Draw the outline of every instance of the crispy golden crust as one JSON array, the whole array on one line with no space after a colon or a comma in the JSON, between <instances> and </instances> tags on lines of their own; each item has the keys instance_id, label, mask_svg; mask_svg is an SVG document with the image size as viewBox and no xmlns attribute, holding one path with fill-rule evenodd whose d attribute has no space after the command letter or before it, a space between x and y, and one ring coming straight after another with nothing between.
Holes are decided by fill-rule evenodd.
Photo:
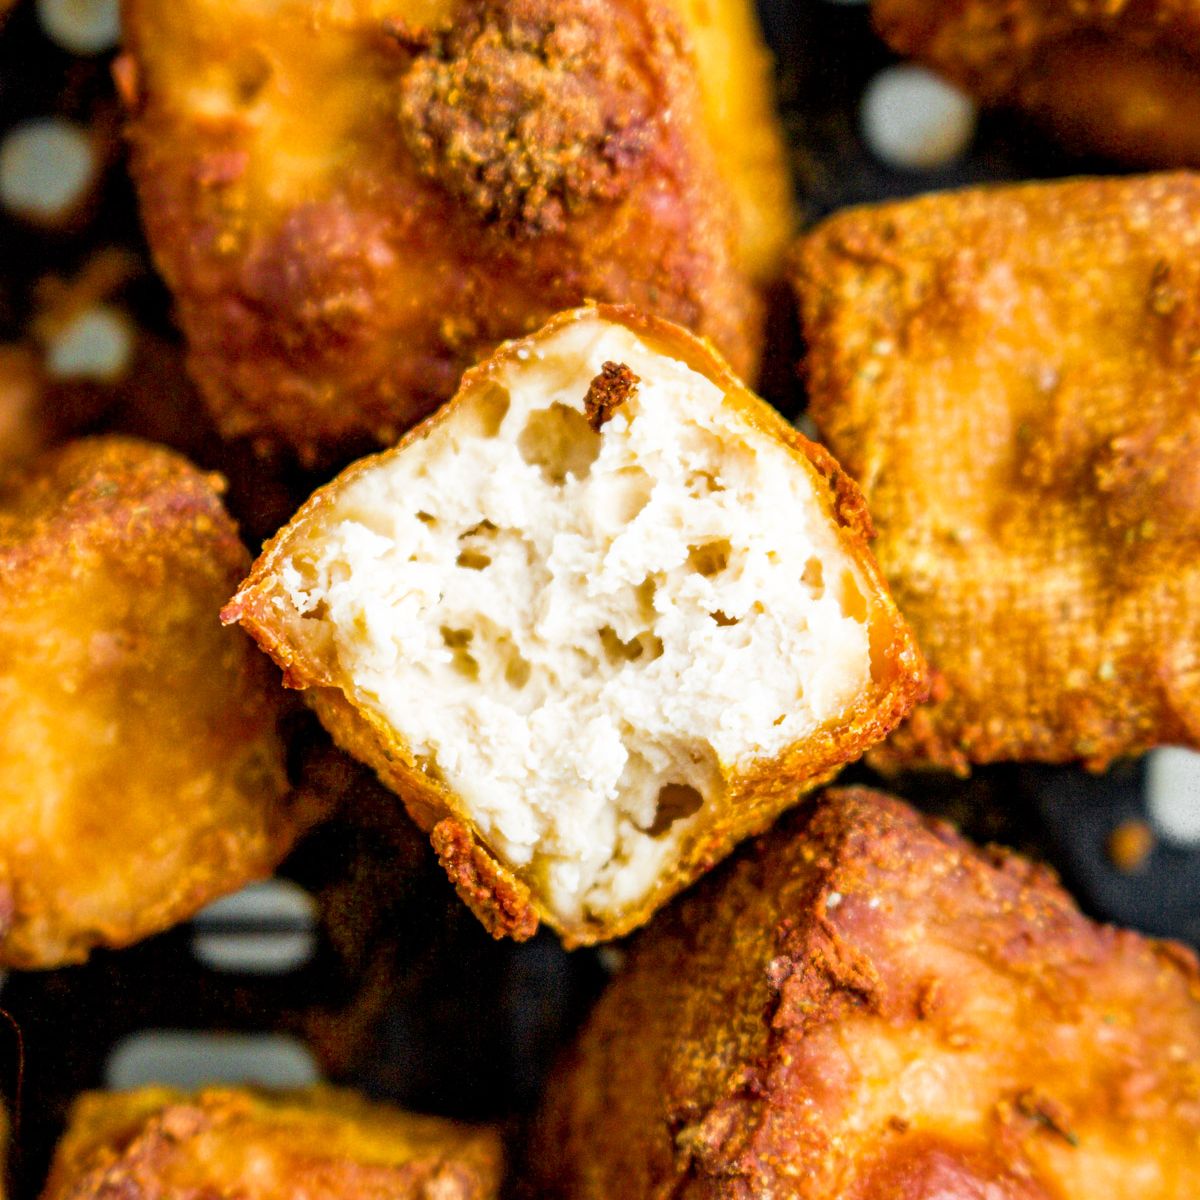
<instances>
[{"instance_id":1,"label":"crispy golden crust","mask_svg":"<svg viewBox=\"0 0 1200 1200\"><path fill-rule=\"evenodd\" d=\"M758 28L757 5L751 0L673 0L687 28L695 53L707 132L714 147L723 182L731 189L738 213L741 258L752 279L768 284L781 278L787 249L795 233L797 218L787 143L775 106L774 63Z\"/></svg>"},{"instance_id":2,"label":"crispy golden crust","mask_svg":"<svg viewBox=\"0 0 1200 1200\"><path fill-rule=\"evenodd\" d=\"M218 606L249 560L219 499L220 480L200 473L174 454L131 440L107 438L73 443L0 480L0 929L0 963L37 968L81 960L96 945L121 946L166 927L251 879L266 875L284 855L296 832L287 806L282 747L275 728L282 704L277 682L248 641L220 628Z\"/></svg>"},{"instance_id":3,"label":"crispy golden crust","mask_svg":"<svg viewBox=\"0 0 1200 1200\"><path fill-rule=\"evenodd\" d=\"M430 839L439 861L460 897L495 938L510 937L518 941L528 940L536 931L539 919L537 911L531 902L529 888L503 867L474 838L470 829L458 821L446 818L432 828Z\"/></svg>"},{"instance_id":4,"label":"crispy golden crust","mask_svg":"<svg viewBox=\"0 0 1200 1200\"><path fill-rule=\"evenodd\" d=\"M879 31L895 49L931 65L986 102L1025 109L1077 149L1099 151L1138 165L1164 167L1200 165L1200 0L947 0L873 0L873 15Z\"/></svg>"},{"instance_id":5,"label":"crispy golden crust","mask_svg":"<svg viewBox=\"0 0 1200 1200\"><path fill-rule=\"evenodd\" d=\"M1002 850L982 851L888 796L858 789L831 792L749 847L642 935L553 1082L529 1158L548 1195L564 1197L795 1197L799 1200L929 1200L933 1196L1031 1200L1177 1200L1200 1190L1200 980L1190 952L1092 923L1079 913L1049 871Z\"/></svg>"},{"instance_id":6,"label":"crispy golden crust","mask_svg":"<svg viewBox=\"0 0 1200 1200\"><path fill-rule=\"evenodd\" d=\"M181 1197L237 1197L241 1200L410 1200L495 1200L503 1169L500 1139L493 1131L406 1113L332 1088L273 1093L244 1089L212 1088L193 1094L157 1087L126 1093L86 1093L75 1103L67 1132L60 1144L42 1200L177 1200Z\"/></svg>"},{"instance_id":7,"label":"crispy golden crust","mask_svg":"<svg viewBox=\"0 0 1200 1200\"><path fill-rule=\"evenodd\" d=\"M646 904L620 921L594 919L566 927L555 921L540 900L536 883L506 869L486 846L459 797L427 772L408 746L378 716L351 703L348 682L333 677L331 665L311 656L295 633L278 570L323 511L354 478L399 454L429 431L429 423L413 430L395 449L357 463L309 500L289 525L266 546L248 579L221 615L228 622L240 622L284 670L287 685L301 689L339 745L375 768L383 781L401 795L415 821L428 832L447 818L454 823L454 855L440 851L467 902L496 936L532 934L534 926L520 899L527 895L534 912L558 929L569 946L617 937L642 924L660 905L726 855L738 841L764 828L803 791L825 781L892 730L926 691L925 667L911 633L900 616L866 544L872 529L861 494L825 450L808 441L740 383L711 347L677 327L627 308L600 306L561 314L530 339L510 343L465 376L457 397L429 420L445 421L540 340L550 338L571 322L598 317L624 325L660 351L680 360L722 388L729 403L749 425L784 444L823 481L825 504L841 530L843 546L874 590L865 599L871 625L872 684L861 700L843 719L746 774L728 773L725 779L726 804L707 825L698 826L678 871L662 879ZM477 848L468 856L461 839L468 829Z\"/></svg>"},{"instance_id":8,"label":"crispy golden crust","mask_svg":"<svg viewBox=\"0 0 1200 1200\"><path fill-rule=\"evenodd\" d=\"M707 129L690 41L672 0L472 0L337 5L294 0L255 12L216 0L125 0L127 52L117 76L131 108L132 163L149 242L177 300L194 374L225 433L288 442L310 461L371 438L388 443L452 394L462 372L503 338L530 331L556 311L591 297L637 303L711 336L744 374L754 372L763 306L740 263L738 212Z\"/></svg>"},{"instance_id":9,"label":"crispy golden crust","mask_svg":"<svg viewBox=\"0 0 1200 1200\"><path fill-rule=\"evenodd\" d=\"M969 764L1007 759L1082 760L1094 767L1165 741L1200 746L1200 410L1194 401L1200 382L1200 177L1170 175L971 191L840 214L803 241L794 262L809 349L807 368L812 414L840 461L862 486L880 534L875 552L939 679L931 708L920 709L875 757L884 766L928 762L965 771Z\"/></svg>"}]
</instances>

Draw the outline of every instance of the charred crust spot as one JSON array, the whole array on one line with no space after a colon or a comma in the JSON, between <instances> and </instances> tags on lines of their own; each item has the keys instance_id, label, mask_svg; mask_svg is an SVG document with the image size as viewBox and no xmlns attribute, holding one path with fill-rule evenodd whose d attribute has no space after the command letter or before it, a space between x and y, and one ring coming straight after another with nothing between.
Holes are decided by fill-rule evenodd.
<instances>
[{"instance_id":1,"label":"charred crust spot","mask_svg":"<svg viewBox=\"0 0 1200 1200\"><path fill-rule=\"evenodd\" d=\"M627 365L606 360L602 367L601 372L592 379L585 397L585 414L591 428L598 433L621 405L635 392L640 379Z\"/></svg>"},{"instance_id":2,"label":"charred crust spot","mask_svg":"<svg viewBox=\"0 0 1200 1200\"><path fill-rule=\"evenodd\" d=\"M469 830L459 821L447 817L432 829L431 842L440 862L461 898L494 938L510 937L520 942L532 937L538 926L538 916L531 903L528 889L497 862L475 839Z\"/></svg>"},{"instance_id":3,"label":"charred crust spot","mask_svg":"<svg viewBox=\"0 0 1200 1200\"><path fill-rule=\"evenodd\" d=\"M427 40L404 28L392 32L414 56L401 84L399 114L402 137L420 172L462 200L479 218L514 235L534 236L563 232L572 213L592 203L618 199L628 190L633 172L650 147L654 99L636 69L615 15L597 0L578 0L554 7L526 2L501 6L494 0L468 0L452 27Z\"/></svg>"}]
</instances>

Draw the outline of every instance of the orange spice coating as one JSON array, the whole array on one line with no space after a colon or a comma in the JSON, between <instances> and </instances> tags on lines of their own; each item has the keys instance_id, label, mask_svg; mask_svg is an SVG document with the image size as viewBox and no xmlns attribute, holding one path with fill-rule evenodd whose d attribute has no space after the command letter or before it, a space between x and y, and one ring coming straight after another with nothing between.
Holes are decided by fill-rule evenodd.
<instances>
[{"instance_id":1,"label":"orange spice coating","mask_svg":"<svg viewBox=\"0 0 1200 1200\"><path fill-rule=\"evenodd\" d=\"M310 463L396 436L452 395L462 372L503 338L530 331L556 311L591 298L636 303L711 336L744 375L755 372L763 306L750 277L778 273L790 211L781 139L767 100L767 64L742 0L720 0L715 26L740 32L745 66L727 63L735 48L710 39L696 5L668 0L354 0L350 5L294 0L254 11L219 0L125 0L126 53L116 74L131 111L132 164L148 238L177 302L194 374L224 433L290 444ZM759 100L748 108L762 119L742 152L727 125L744 107L707 96L693 43L702 44L727 85Z\"/></svg>"},{"instance_id":2,"label":"orange spice coating","mask_svg":"<svg viewBox=\"0 0 1200 1200\"><path fill-rule=\"evenodd\" d=\"M1190 951L1092 923L1080 914L1049 870L1000 849L978 850L951 830L881 793L832 790L746 849L642 935L551 1086L530 1160L549 1197L641 1197L836 1200L1179 1200L1200 1190L1200 977Z\"/></svg>"},{"instance_id":3,"label":"orange spice coating","mask_svg":"<svg viewBox=\"0 0 1200 1200\"><path fill-rule=\"evenodd\" d=\"M809 350L806 367L812 416L838 458L863 489L879 534L874 551L938 678L931 707L920 709L874 757L883 766L931 763L965 772L970 764L1002 760L1083 761L1094 767L1167 741L1200 746L1200 337L1200 178L1182 174L976 190L857 210L835 216L802 242L793 261Z\"/></svg>"},{"instance_id":4,"label":"orange spice coating","mask_svg":"<svg viewBox=\"0 0 1200 1200\"><path fill-rule=\"evenodd\" d=\"M869 549L872 525L860 492L825 449L809 441L741 383L711 347L679 327L624 307L602 305L559 314L534 336L507 344L466 375L455 398L393 449L360 461L315 493L285 528L265 546L250 575L221 614L225 621L240 623L284 671L286 685L301 690L339 746L375 768L383 782L399 794L416 824L433 835L435 849L463 899L496 937L528 938L542 919L558 929L568 947L619 937L644 923L661 905L727 855L740 840L762 830L804 792L822 784L888 734L927 692L926 668L910 630L899 613ZM746 771L723 768L724 800L695 831L676 870L665 872L645 902L616 919L589 917L567 927L556 921L538 893L538 881L501 863L481 838L462 799L431 773L398 732L356 698L354 681L306 640L306 623L287 599L280 571L348 484L419 443L432 426L471 406L510 366L572 322L599 318L625 326L656 350L682 362L721 388L727 402L750 427L786 445L793 457L817 477L824 508L837 525L842 548L854 558L871 590L864 598L870 622L871 683L842 716L772 758L755 760Z\"/></svg>"},{"instance_id":5,"label":"orange spice coating","mask_svg":"<svg viewBox=\"0 0 1200 1200\"><path fill-rule=\"evenodd\" d=\"M871 0L876 27L894 49L934 67L984 102L1025 110L1076 150L1097 151L1136 165L1159 167L1200 166L1200 0L952 0Z\"/></svg>"},{"instance_id":6,"label":"orange spice coating","mask_svg":"<svg viewBox=\"0 0 1200 1200\"><path fill-rule=\"evenodd\" d=\"M168 1088L151 1087L127 1093L86 1093L75 1103L67 1132L59 1146L42 1200L113 1200L117 1197L157 1200L187 1196L235 1196L242 1200L384 1200L493 1200L498 1195L503 1166L500 1139L493 1131L411 1114L330 1087L274 1093L248 1089L210 1088L191 1095Z\"/></svg>"},{"instance_id":7,"label":"orange spice coating","mask_svg":"<svg viewBox=\"0 0 1200 1200\"><path fill-rule=\"evenodd\" d=\"M0 479L0 869L0 964L40 968L82 960L94 945L123 946L188 917L207 902L271 871L295 837L277 723L282 697L272 673L247 640L219 625L218 606L249 560L219 499L220 478L203 475L175 454L130 439L104 438L71 443Z\"/></svg>"}]
</instances>

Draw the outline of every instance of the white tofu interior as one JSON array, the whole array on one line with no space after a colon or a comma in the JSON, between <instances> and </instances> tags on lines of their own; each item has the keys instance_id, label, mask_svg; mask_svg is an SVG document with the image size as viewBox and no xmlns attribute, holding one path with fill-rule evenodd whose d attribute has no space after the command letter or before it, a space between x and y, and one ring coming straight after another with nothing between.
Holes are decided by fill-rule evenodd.
<instances>
[{"instance_id":1,"label":"white tofu interior","mask_svg":"<svg viewBox=\"0 0 1200 1200\"><path fill-rule=\"evenodd\" d=\"M838 717L869 683L871 673L866 584L817 497L818 477L772 438L750 427L712 383L681 362L655 352L627 329L590 316L567 327L511 365L504 378L396 457L360 474L321 517L281 571L289 600L304 617L303 632L355 703L380 715L463 801L494 854L532 875L550 909L565 923L590 914L613 917L639 905L679 857L681 838L724 806L719 765L741 769L778 753ZM640 381L597 434L585 418L585 394L606 361L627 365Z\"/></svg>"}]
</instances>

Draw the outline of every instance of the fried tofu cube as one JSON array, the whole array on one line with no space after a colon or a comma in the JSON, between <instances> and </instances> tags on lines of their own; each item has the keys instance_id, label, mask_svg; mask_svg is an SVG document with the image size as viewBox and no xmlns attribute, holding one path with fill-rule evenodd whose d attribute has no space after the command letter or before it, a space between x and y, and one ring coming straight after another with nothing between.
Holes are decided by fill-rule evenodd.
<instances>
[{"instance_id":1,"label":"fried tofu cube","mask_svg":"<svg viewBox=\"0 0 1200 1200\"><path fill-rule=\"evenodd\" d=\"M355 465L315 495L268 547L224 616L248 629L306 695L342 746L374 766L426 830L466 900L497 935L530 936L540 916L576 945L621 935L816 783L887 734L924 689L923 664L866 547L869 524L858 493L832 461L741 385L708 347L677 327L621 309L589 308L563 314L530 338L509 344L466 377L457 398L393 450Z\"/></svg>"},{"instance_id":2,"label":"fried tofu cube","mask_svg":"<svg viewBox=\"0 0 1200 1200\"><path fill-rule=\"evenodd\" d=\"M0 964L21 967L48 967L82 960L94 946L121 946L166 928L224 893L271 872L295 837L277 723L283 691L249 640L221 627L218 610L250 560L219 500L219 478L202 474L173 453L127 439L101 438L71 443L0 479Z\"/></svg>"},{"instance_id":3,"label":"fried tofu cube","mask_svg":"<svg viewBox=\"0 0 1200 1200\"><path fill-rule=\"evenodd\" d=\"M565 1200L787 1196L802 1200L893 1200L900 1197L1018 1200L1175 1200L1200 1194L1200 974L1189 950L1092 923L1080 913L1049 870L1000 849L978 850L949 828L882 794L854 789L827 793L742 852L643 932L550 1086L529 1159L544 1196Z\"/></svg>"},{"instance_id":4,"label":"fried tofu cube","mask_svg":"<svg viewBox=\"0 0 1200 1200\"><path fill-rule=\"evenodd\" d=\"M985 103L1025 111L1076 150L1098 152L1143 167L1200 166L1200 0L1118 0L955 0L871 0L876 27L893 48L938 70Z\"/></svg>"},{"instance_id":5,"label":"fried tofu cube","mask_svg":"<svg viewBox=\"0 0 1200 1200\"><path fill-rule=\"evenodd\" d=\"M123 1093L86 1093L75 1102L67 1132L60 1142L42 1200L89 1200L128 1194L147 1200L166 1200L183 1196L236 1196L251 1200L375 1200L496 1200L504 1161L499 1136L493 1130L407 1113L383 1104L371 1103L350 1092L326 1087L275 1093L248 1089L210 1088L191 1094L160 1086Z\"/></svg>"},{"instance_id":6,"label":"fried tofu cube","mask_svg":"<svg viewBox=\"0 0 1200 1200\"><path fill-rule=\"evenodd\" d=\"M748 0L354 0L342 5L290 0L263 8L212 0L125 0L126 51L117 75L131 111L132 166L149 243L177 302L196 380L225 434L291 446L308 462L334 459L373 440L387 444L453 394L462 372L504 339L531 331L557 311L593 299L637 304L710 336L743 374L755 371L762 335L761 282L780 276L793 212L783 141L771 98L769 62Z\"/></svg>"},{"instance_id":7,"label":"fried tofu cube","mask_svg":"<svg viewBox=\"0 0 1200 1200\"><path fill-rule=\"evenodd\" d=\"M775 105L774 62L760 34L754 0L672 0L686 25L694 53L707 133L713 145L722 181L732 192L738 215L739 261L755 283L768 284L781 280L787 252L796 232L796 212L786 143Z\"/></svg>"},{"instance_id":8,"label":"fried tofu cube","mask_svg":"<svg viewBox=\"0 0 1200 1200\"><path fill-rule=\"evenodd\" d=\"M794 276L803 310L811 413L833 453L862 487L878 531L876 555L936 674L934 696L874 758L881 767L932 764L965 772L971 764L1005 760L1082 761L1096 768L1164 742L1200 746L1200 345L1200 177L1182 174L974 190L839 213L800 243Z\"/></svg>"}]
</instances>

